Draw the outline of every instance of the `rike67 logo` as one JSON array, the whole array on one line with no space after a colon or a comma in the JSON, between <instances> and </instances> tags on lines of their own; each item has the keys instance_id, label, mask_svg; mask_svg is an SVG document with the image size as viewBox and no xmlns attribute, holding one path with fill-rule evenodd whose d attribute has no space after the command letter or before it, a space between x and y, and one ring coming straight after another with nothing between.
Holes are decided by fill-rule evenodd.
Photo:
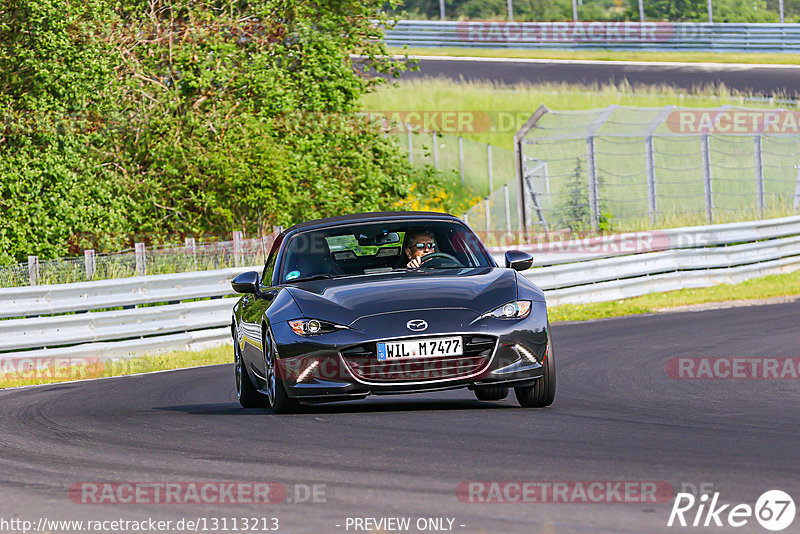
<instances>
[{"instance_id":1,"label":"rike67 logo","mask_svg":"<svg viewBox=\"0 0 800 534\"><path fill-rule=\"evenodd\" d=\"M754 518L764 528L771 531L782 531L791 525L795 517L796 509L792 497L782 490L768 490L760 496L753 507L748 504L719 504L719 497L720 493L716 491L713 495L703 494L697 497L690 493L677 493L668 521L666 526L695 527L730 527L737 528L745 526Z\"/></svg>"}]
</instances>

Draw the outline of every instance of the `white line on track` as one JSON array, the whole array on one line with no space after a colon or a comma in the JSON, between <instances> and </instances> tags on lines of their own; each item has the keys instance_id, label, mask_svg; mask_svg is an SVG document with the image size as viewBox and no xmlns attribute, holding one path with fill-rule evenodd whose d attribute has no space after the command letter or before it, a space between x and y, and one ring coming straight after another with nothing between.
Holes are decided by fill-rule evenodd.
<instances>
[{"instance_id":1,"label":"white line on track","mask_svg":"<svg viewBox=\"0 0 800 534\"><path fill-rule=\"evenodd\" d=\"M657 66L683 68L691 67L706 70L745 70L757 68L762 69L775 69L800 70L800 65L788 64L760 64L738 63L690 62L640 61L605 60L585 60L526 58L504 58L461 56L443 56L409 55L409 59L421 60L444 61L484 62L507 63L589 65L615 65L638 66ZM403 59L404 55L393 55L394 59Z\"/></svg>"}]
</instances>

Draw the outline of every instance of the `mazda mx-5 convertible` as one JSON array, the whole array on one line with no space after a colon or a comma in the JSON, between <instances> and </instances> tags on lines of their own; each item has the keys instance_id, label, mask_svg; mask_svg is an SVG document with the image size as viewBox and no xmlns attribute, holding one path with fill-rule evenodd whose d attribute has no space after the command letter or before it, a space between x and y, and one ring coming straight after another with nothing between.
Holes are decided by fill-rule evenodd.
<instances>
[{"instance_id":1,"label":"mazda mx-5 convertible","mask_svg":"<svg viewBox=\"0 0 800 534\"><path fill-rule=\"evenodd\" d=\"M458 218L440 213L412 212L383 212L334 217L295 225L276 237L262 273L248 272L238 275L231 284L236 292L244 294L232 309L236 389L241 406L249 408L267 406L281 414L299 410L302 405L364 398L372 394L403 394L467 387L481 400L502 400L512 387L522 407L544 407L554 402L556 377L544 292L518 272L529 268L534 258L521 251L505 252L505 267L499 267L475 233Z\"/></svg>"}]
</instances>

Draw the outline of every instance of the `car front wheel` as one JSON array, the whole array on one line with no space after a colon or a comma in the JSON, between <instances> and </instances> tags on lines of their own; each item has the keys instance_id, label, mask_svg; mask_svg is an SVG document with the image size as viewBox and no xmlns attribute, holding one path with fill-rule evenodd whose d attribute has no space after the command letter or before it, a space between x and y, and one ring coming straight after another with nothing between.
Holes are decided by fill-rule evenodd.
<instances>
[{"instance_id":1,"label":"car front wheel","mask_svg":"<svg viewBox=\"0 0 800 534\"><path fill-rule=\"evenodd\" d=\"M234 339L234 354L235 380L237 396L240 404L243 408L262 408L267 406L267 397L260 393L252 383L246 369L238 343Z\"/></svg>"},{"instance_id":2,"label":"car front wheel","mask_svg":"<svg viewBox=\"0 0 800 534\"><path fill-rule=\"evenodd\" d=\"M515 395L520 405L525 408L544 407L551 405L554 400L556 388L556 371L554 358L551 341L548 341L543 374L532 386L522 387L515 388Z\"/></svg>"},{"instance_id":3,"label":"car front wheel","mask_svg":"<svg viewBox=\"0 0 800 534\"><path fill-rule=\"evenodd\" d=\"M263 346L265 353L265 361L267 374L266 387L269 405L273 412L280 414L296 413L300 411L302 407L296 400L289 397L286 391L283 380L280 375L275 349L267 334L265 333L263 340Z\"/></svg>"}]
</instances>

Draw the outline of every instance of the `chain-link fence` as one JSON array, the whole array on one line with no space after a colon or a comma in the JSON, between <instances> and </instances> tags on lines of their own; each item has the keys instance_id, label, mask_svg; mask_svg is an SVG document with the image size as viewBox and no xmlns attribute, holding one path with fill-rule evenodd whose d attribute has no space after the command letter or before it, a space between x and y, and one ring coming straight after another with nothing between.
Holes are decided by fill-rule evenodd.
<instances>
[{"instance_id":1,"label":"chain-link fence","mask_svg":"<svg viewBox=\"0 0 800 534\"><path fill-rule=\"evenodd\" d=\"M520 132L520 155L523 174L525 225L530 230L599 231L739 221L797 213L800 202L800 112L784 110L760 110L726 107L709 109L661 108L631 108L611 106L605 109L586 111L554 111L541 107L529 130Z\"/></svg>"},{"instance_id":2,"label":"chain-link fence","mask_svg":"<svg viewBox=\"0 0 800 534\"><path fill-rule=\"evenodd\" d=\"M441 171L451 171L459 176L464 198L482 199L463 214L459 214L474 230L482 233L516 231L519 224L517 201L518 195L515 174L515 160L513 151L496 146L449 134L440 134L428 132L415 132L410 130L392 134L397 142L408 152L410 162L422 165L429 164Z\"/></svg>"},{"instance_id":3,"label":"chain-link fence","mask_svg":"<svg viewBox=\"0 0 800 534\"><path fill-rule=\"evenodd\" d=\"M197 242L192 238L186 239L184 245L148 246L138 242L134 248L112 253L95 254L93 250L86 250L83 257L40 260L34 256L30 256L27 263L0 267L0 287L55 284L119 278L144 275L167 274L208 270L250 265L263 265L274 240L276 233L260 238L245 239L240 232L234 232L234 239L227 241Z\"/></svg>"}]
</instances>

